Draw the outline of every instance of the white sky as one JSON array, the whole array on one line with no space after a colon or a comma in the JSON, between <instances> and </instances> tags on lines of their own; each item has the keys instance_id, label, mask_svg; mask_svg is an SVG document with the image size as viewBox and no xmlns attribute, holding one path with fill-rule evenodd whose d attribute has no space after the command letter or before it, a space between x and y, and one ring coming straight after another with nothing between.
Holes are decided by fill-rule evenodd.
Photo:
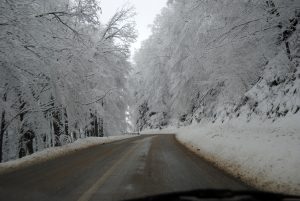
<instances>
[{"instance_id":1,"label":"white sky","mask_svg":"<svg viewBox=\"0 0 300 201\"><path fill-rule=\"evenodd\" d=\"M138 49L140 46L142 41L148 38L151 33L151 28L148 26L152 24L154 20L156 15L159 14L161 9L166 5L167 1L168 0L100 0L100 7L102 8L102 12L101 19L102 17L102 22L107 22L110 17L114 14L116 10L126 4L133 5L136 9L137 14L135 18L137 25L136 29L137 27L138 35L137 42L133 44L132 51L132 55L134 50L134 49Z\"/></svg>"}]
</instances>

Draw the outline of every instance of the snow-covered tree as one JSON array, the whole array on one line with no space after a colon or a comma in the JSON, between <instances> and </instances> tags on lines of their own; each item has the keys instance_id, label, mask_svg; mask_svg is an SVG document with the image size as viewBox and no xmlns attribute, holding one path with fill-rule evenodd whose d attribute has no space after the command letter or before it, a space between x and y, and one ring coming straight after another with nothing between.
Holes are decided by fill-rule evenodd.
<instances>
[{"instance_id":1,"label":"snow-covered tree","mask_svg":"<svg viewBox=\"0 0 300 201\"><path fill-rule=\"evenodd\" d=\"M163 119L163 125L170 123L187 124L195 120L199 121L203 118L215 119L219 116L221 111L233 110L239 104L245 93L261 79L268 64L281 52L286 55L286 66L280 71L291 72L297 65L292 59L289 37L296 34L299 20L299 10L300 2L291 0L272 0L264 1L254 0L246 1L226 0L222 1L200 0L174 0L168 2L168 6L163 10L154 23L151 37L143 43L142 47L135 57L136 65L133 75L137 82L135 113L135 120L139 129L147 127L160 127Z\"/></svg>"},{"instance_id":2,"label":"snow-covered tree","mask_svg":"<svg viewBox=\"0 0 300 201\"><path fill-rule=\"evenodd\" d=\"M78 138L92 136L115 135L126 128L125 113L127 106L126 79L130 66L127 61L130 43L134 41L136 36L133 23L131 18L135 12L131 9L122 9L116 15L121 17L114 20L114 24L109 23L105 25L99 22L100 10L97 0L77 0L73 1L63 0L48 1L44 0L10 0L0 2L0 108L1 118L0 147L0 161L5 161L26 155L50 146L57 146L72 142ZM112 29L116 29L122 32L106 38L107 33L113 34Z\"/></svg>"}]
</instances>

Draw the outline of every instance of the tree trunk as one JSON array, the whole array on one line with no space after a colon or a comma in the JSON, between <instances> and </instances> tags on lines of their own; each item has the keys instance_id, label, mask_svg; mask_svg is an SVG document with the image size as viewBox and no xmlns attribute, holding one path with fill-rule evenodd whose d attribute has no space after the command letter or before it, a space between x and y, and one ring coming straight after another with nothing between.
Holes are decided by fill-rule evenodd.
<instances>
[{"instance_id":1,"label":"tree trunk","mask_svg":"<svg viewBox=\"0 0 300 201\"><path fill-rule=\"evenodd\" d=\"M5 110L2 111L1 120L0 135L0 163L2 162L3 150L3 140L5 129Z\"/></svg>"},{"instance_id":2,"label":"tree trunk","mask_svg":"<svg viewBox=\"0 0 300 201\"><path fill-rule=\"evenodd\" d=\"M5 110L4 108L1 115L1 119L0 134L0 163L2 162L3 154L3 141L5 130L6 123L5 118ZM3 96L3 101L6 102L7 100L7 92L5 92Z\"/></svg>"},{"instance_id":3,"label":"tree trunk","mask_svg":"<svg viewBox=\"0 0 300 201\"><path fill-rule=\"evenodd\" d=\"M68 116L66 108L64 108L64 129L65 135L69 135L69 131L68 120Z\"/></svg>"},{"instance_id":4,"label":"tree trunk","mask_svg":"<svg viewBox=\"0 0 300 201\"><path fill-rule=\"evenodd\" d=\"M54 146L61 146L61 144L58 139L59 139L59 138L61 134L61 114L59 110L57 110L52 113L53 119L53 129L55 138L54 139Z\"/></svg>"},{"instance_id":5,"label":"tree trunk","mask_svg":"<svg viewBox=\"0 0 300 201\"><path fill-rule=\"evenodd\" d=\"M100 123L99 128L100 126L99 131L99 137L103 137L104 135L104 130L103 119L101 116L99 119L99 125Z\"/></svg>"},{"instance_id":6,"label":"tree trunk","mask_svg":"<svg viewBox=\"0 0 300 201\"><path fill-rule=\"evenodd\" d=\"M98 119L96 114L94 118L95 118L94 126L95 134L96 137L99 137L99 127L98 129L99 125L98 127L98 120L97 122Z\"/></svg>"},{"instance_id":7,"label":"tree trunk","mask_svg":"<svg viewBox=\"0 0 300 201\"><path fill-rule=\"evenodd\" d=\"M285 43L286 51L288 58L290 61L292 60L291 53L289 45L289 43L287 40Z\"/></svg>"}]
</instances>

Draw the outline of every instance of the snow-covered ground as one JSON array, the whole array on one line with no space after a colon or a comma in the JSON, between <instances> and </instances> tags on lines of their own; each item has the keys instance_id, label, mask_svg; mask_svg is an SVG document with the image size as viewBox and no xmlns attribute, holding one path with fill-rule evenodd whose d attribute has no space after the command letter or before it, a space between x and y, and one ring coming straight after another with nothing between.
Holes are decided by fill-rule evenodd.
<instances>
[{"instance_id":1,"label":"snow-covered ground","mask_svg":"<svg viewBox=\"0 0 300 201\"><path fill-rule=\"evenodd\" d=\"M101 144L109 143L112 142L122 140L133 137L137 137L134 135L123 135L121 136L99 137L90 137L82 139L79 139L73 143L58 147L54 147L46 149L41 151L13 161L9 161L4 163L0 163L0 174L3 173L9 172L17 169L25 167L42 162L62 156L72 152L78 151L78 150Z\"/></svg>"},{"instance_id":2,"label":"snow-covered ground","mask_svg":"<svg viewBox=\"0 0 300 201\"><path fill-rule=\"evenodd\" d=\"M300 114L299 115L287 116L274 122L270 121L253 120L248 122L240 118L231 120L224 123L217 122L215 123L207 123L195 124L177 129L175 128L170 128L162 130L155 130L151 133L176 133L177 139L191 149L206 159L212 162L218 166L249 184L263 190L295 194L300 195ZM151 134L150 129L142 134Z\"/></svg>"}]
</instances>

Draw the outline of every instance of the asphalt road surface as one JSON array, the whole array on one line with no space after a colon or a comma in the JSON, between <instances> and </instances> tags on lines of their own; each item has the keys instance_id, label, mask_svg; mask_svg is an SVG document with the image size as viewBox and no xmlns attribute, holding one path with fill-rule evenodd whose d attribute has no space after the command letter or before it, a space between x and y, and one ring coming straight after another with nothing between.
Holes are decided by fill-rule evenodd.
<instances>
[{"instance_id":1,"label":"asphalt road surface","mask_svg":"<svg viewBox=\"0 0 300 201\"><path fill-rule=\"evenodd\" d=\"M102 201L121 200L134 198L163 193L199 189L226 189L239 190L248 189L247 186L212 166L190 151L177 142L174 135L146 135L116 142L97 146L78 151L62 157L6 174L0 176L0 200L24 200L53 201L57 200L70 201Z\"/></svg>"}]
</instances>

